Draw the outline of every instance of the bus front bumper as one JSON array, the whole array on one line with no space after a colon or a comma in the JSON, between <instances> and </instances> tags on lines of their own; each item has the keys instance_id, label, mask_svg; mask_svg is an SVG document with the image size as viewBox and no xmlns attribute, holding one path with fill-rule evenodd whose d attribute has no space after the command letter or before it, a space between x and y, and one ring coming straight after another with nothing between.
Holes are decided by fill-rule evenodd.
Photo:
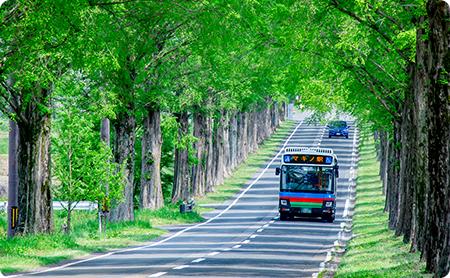
<instances>
[{"instance_id":1,"label":"bus front bumper","mask_svg":"<svg viewBox=\"0 0 450 278\"><path fill-rule=\"evenodd\" d=\"M329 216L334 217L335 213L335 207L311 208L299 207L295 207L279 205L279 212L288 214L293 215L308 217L320 217Z\"/></svg>"}]
</instances>

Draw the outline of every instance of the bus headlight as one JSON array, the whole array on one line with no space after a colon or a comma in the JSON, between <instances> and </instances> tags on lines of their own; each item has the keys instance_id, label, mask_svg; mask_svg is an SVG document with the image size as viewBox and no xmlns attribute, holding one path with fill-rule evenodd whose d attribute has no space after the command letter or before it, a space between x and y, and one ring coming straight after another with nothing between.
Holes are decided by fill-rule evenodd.
<instances>
[{"instance_id":1,"label":"bus headlight","mask_svg":"<svg viewBox=\"0 0 450 278\"><path fill-rule=\"evenodd\" d=\"M289 203L287 199L280 199L280 205L282 205L287 206Z\"/></svg>"},{"instance_id":2,"label":"bus headlight","mask_svg":"<svg viewBox=\"0 0 450 278\"><path fill-rule=\"evenodd\" d=\"M325 201L324 203L325 207L332 207L333 206L333 202L331 201Z\"/></svg>"}]
</instances>

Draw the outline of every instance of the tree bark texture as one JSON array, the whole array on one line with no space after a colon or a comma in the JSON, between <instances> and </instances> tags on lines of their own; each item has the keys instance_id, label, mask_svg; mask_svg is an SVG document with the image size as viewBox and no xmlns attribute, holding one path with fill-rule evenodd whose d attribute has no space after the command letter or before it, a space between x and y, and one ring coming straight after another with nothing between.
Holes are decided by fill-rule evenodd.
<instances>
[{"instance_id":1,"label":"tree bark texture","mask_svg":"<svg viewBox=\"0 0 450 278\"><path fill-rule=\"evenodd\" d=\"M415 143L415 149L417 160L417 178L414 189L415 199L413 219L415 218L411 250L417 250L422 252L422 259L425 260L424 244L426 233L426 220L428 217L428 200L426 197L430 187L430 179L428 167L428 150L429 146L427 130L428 126L427 106L428 98L425 92L429 90L428 75L425 67L416 65L425 65L425 59L424 54L427 46L422 38L423 32L428 32L420 27L417 31L416 48L416 64L413 68L412 79L412 83L414 103L413 109L416 126L416 133L417 139ZM419 20L419 24L423 24L426 19L422 16Z\"/></svg>"},{"instance_id":2,"label":"tree bark texture","mask_svg":"<svg viewBox=\"0 0 450 278\"><path fill-rule=\"evenodd\" d=\"M382 193L385 197L386 196L387 182L387 177L388 157L389 157L388 150L388 141L387 132L383 130L378 132L379 134L378 138L379 138L380 153L379 157L380 163L380 172L379 172L382 182Z\"/></svg>"},{"instance_id":3,"label":"tree bark texture","mask_svg":"<svg viewBox=\"0 0 450 278\"><path fill-rule=\"evenodd\" d=\"M387 158L387 169L386 178L387 176L386 183L386 200L385 211L390 212L391 212L396 194L396 192L394 186L394 162L393 164L394 158L394 145L391 138L388 138L387 147L387 152L389 155Z\"/></svg>"},{"instance_id":4,"label":"tree bark texture","mask_svg":"<svg viewBox=\"0 0 450 278\"><path fill-rule=\"evenodd\" d=\"M213 151L212 124L212 118L207 116L206 121L206 127L205 134L206 138L205 143L205 191L208 192L213 192L217 190L214 188L213 177Z\"/></svg>"},{"instance_id":5,"label":"tree bark texture","mask_svg":"<svg viewBox=\"0 0 450 278\"><path fill-rule=\"evenodd\" d=\"M428 167L430 178L427 207L428 211L426 219L424 249L427 264L426 269L439 277L447 275L450 270L450 193L449 179L450 175L449 157L450 113L449 89L448 84L450 80L450 37L449 32L450 24L448 20L450 13L449 6L443 1L428 1L426 8L428 21L428 39L425 43L427 51L421 53L424 57L424 68L428 76L429 84L426 91L427 103L426 107L428 124L427 134L428 140Z\"/></svg>"},{"instance_id":6,"label":"tree bark texture","mask_svg":"<svg viewBox=\"0 0 450 278\"><path fill-rule=\"evenodd\" d=\"M239 164L243 162L248 156L248 136L247 132L248 118L248 114L246 111L242 111L238 113L238 128L237 149L237 164Z\"/></svg>"},{"instance_id":7,"label":"tree bark texture","mask_svg":"<svg viewBox=\"0 0 450 278\"><path fill-rule=\"evenodd\" d=\"M278 105L276 101L275 100L272 104L271 109L271 114L272 112L271 119L271 134L274 132L279 125L279 120L278 109L277 107Z\"/></svg>"},{"instance_id":8,"label":"tree bark texture","mask_svg":"<svg viewBox=\"0 0 450 278\"><path fill-rule=\"evenodd\" d=\"M172 203L176 203L180 200L189 200L190 196L190 184L189 161L189 148L187 140L183 140L183 137L189 134L188 113L186 112L182 112L173 114L177 117L177 121L179 125L179 138L180 142L184 142L182 147L176 148L175 152L174 173L174 182L172 194Z\"/></svg>"},{"instance_id":9,"label":"tree bark texture","mask_svg":"<svg viewBox=\"0 0 450 278\"><path fill-rule=\"evenodd\" d=\"M136 140L136 120L134 115L135 111L133 101L124 101L122 109L116 113L116 118L112 122L114 130L114 156L115 162L121 165L125 163L124 177L125 187L123 191L124 195L125 201L117 204L115 208L111 208L108 216L110 221L114 222L121 221L130 221L134 219L133 196L134 166L135 138ZM131 97L134 94L130 91Z\"/></svg>"},{"instance_id":10,"label":"tree bark texture","mask_svg":"<svg viewBox=\"0 0 450 278\"><path fill-rule=\"evenodd\" d=\"M413 97L411 91L405 91L405 100L403 107L400 133L401 131L400 177L399 186L400 184L399 205L399 212L397 228L395 234L398 236L404 235L403 239L405 243L409 242L411 238L413 224L412 226L414 206L414 192L417 168L416 162L417 160L415 148L416 136L416 124L413 109Z\"/></svg>"},{"instance_id":11,"label":"tree bark texture","mask_svg":"<svg viewBox=\"0 0 450 278\"><path fill-rule=\"evenodd\" d=\"M10 129L9 133L8 164L8 218L7 237L10 238L14 237L17 228L12 228L12 207L18 207L18 184L19 186L18 172L17 153L18 147L19 129L17 123L12 120L9 120Z\"/></svg>"},{"instance_id":12,"label":"tree bark texture","mask_svg":"<svg viewBox=\"0 0 450 278\"><path fill-rule=\"evenodd\" d=\"M237 142L238 124L237 120L238 114L237 110L234 110L232 114L230 116L230 128L229 135L230 155L230 169L233 170L236 168L237 164Z\"/></svg>"},{"instance_id":13,"label":"tree bark texture","mask_svg":"<svg viewBox=\"0 0 450 278\"><path fill-rule=\"evenodd\" d=\"M265 120L265 124L264 125L265 127L264 132L265 130L265 135L264 140L270 137L270 136L273 132L273 102L270 100L272 99L266 99L266 115L264 116Z\"/></svg>"},{"instance_id":14,"label":"tree bark texture","mask_svg":"<svg viewBox=\"0 0 450 278\"><path fill-rule=\"evenodd\" d=\"M104 143L108 146L110 146L110 120L107 118L101 120L101 141L106 142Z\"/></svg>"},{"instance_id":15,"label":"tree bark texture","mask_svg":"<svg viewBox=\"0 0 450 278\"><path fill-rule=\"evenodd\" d=\"M162 136L160 120L160 109L154 106L149 106L146 110L146 114L143 121L143 134L141 146L142 146L142 154L141 177L139 209L147 209L154 210L164 206L164 200L162 192L161 179L161 160L162 140Z\"/></svg>"},{"instance_id":16,"label":"tree bark texture","mask_svg":"<svg viewBox=\"0 0 450 278\"><path fill-rule=\"evenodd\" d=\"M247 126L248 124L248 129L247 133L248 137L247 141L248 143L248 153L252 153L253 152L258 148L257 139L257 127L258 129L257 122L257 111L253 104L250 111L248 114L248 121Z\"/></svg>"},{"instance_id":17,"label":"tree bark texture","mask_svg":"<svg viewBox=\"0 0 450 278\"><path fill-rule=\"evenodd\" d=\"M214 132L213 134L214 138L213 148L213 152L214 172L215 170L214 179L214 185L222 185L224 182L225 167L224 162L225 157L224 152L224 142L226 137L227 139L225 132L227 123L225 120L227 119L224 117L224 113L223 109L220 113L220 117L216 120Z\"/></svg>"},{"instance_id":18,"label":"tree bark texture","mask_svg":"<svg viewBox=\"0 0 450 278\"><path fill-rule=\"evenodd\" d=\"M392 154L390 161L389 170L390 175L388 179L389 183L390 191L389 201L390 199L389 210L389 229L394 230L397 228L399 212L399 206L402 192L400 189L400 152L401 148L400 127L400 123L394 119L394 125L393 140L390 144L393 146L390 146L390 154Z\"/></svg>"},{"instance_id":19,"label":"tree bark texture","mask_svg":"<svg viewBox=\"0 0 450 278\"><path fill-rule=\"evenodd\" d=\"M110 147L110 119L106 118L105 118L101 120L101 141L104 142L107 147ZM102 200L97 200L98 204L98 212L99 228L99 232L102 233L103 231L103 223L105 218L105 214L103 212L103 207L102 209L103 204ZM108 193L108 184L105 184L106 192L107 195Z\"/></svg>"},{"instance_id":20,"label":"tree bark texture","mask_svg":"<svg viewBox=\"0 0 450 278\"><path fill-rule=\"evenodd\" d=\"M193 130L193 136L199 140L193 143L193 147L196 153L194 154L197 159L198 163L192 166L192 176L191 180L192 188L192 192L194 196L204 196L206 191L205 179L206 147L206 142L208 137L207 126L207 116L200 106L195 105L194 109L195 112L193 118L194 125Z\"/></svg>"},{"instance_id":21,"label":"tree bark texture","mask_svg":"<svg viewBox=\"0 0 450 278\"><path fill-rule=\"evenodd\" d=\"M224 172L224 176L225 178L230 176L232 171L231 164L231 152L229 136L230 136L230 130L229 111L227 110L223 110L221 122L223 123L223 142Z\"/></svg>"},{"instance_id":22,"label":"tree bark texture","mask_svg":"<svg viewBox=\"0 0 450 278\"><path fill-rule=\"evenodd\" d=\"M270 115L271 115L268 103L268 101L266 100L262 102L263 103L259 106L258 113L258 136L257 141L259 145L263 140L265 140L270 136L271 132L271 126L270 121L271 123Z\"/></svg>"},{"instance_id":23,"label":"tree bark texture","mask_svg":"<svg viewBox=\"0 0 450 278\"><path fill-rule=\"evenodd\" d=\"M284 102L283 101L281 106L280 104L279 113L280 124L285 121L286 121L286 109L287 103Z\"/></svg>"},{"instance_id":24,"label":"tree bark texture","mask_svg":"<svg viewBox=\"0 0 450 278\"><path fill-rule=\"evenodd\" d=\"M18 195L18 232L23 235L53 232L54 226L52 204L51 174L50 139L51 118L50 111L50 89L45 89L39 86L35 92L25 92L31 95L31 99L26 103L21 103L24 109L16 112L22 114L18 121L19 130L18 149L18 176L19 180ZM42 106L49 109L43 111Z\"/></svg>"}]
</instances>

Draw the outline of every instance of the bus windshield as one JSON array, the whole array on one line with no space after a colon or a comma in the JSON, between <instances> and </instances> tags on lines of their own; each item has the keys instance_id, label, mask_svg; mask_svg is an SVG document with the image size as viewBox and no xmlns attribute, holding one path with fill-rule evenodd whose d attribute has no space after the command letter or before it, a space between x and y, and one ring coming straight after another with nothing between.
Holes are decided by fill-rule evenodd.
<instances>
[{"instance_id":1,"label":"bus windshield","mask_svg":"<svg viewBox=\"0 0 450 278\"><path fill-rule=\"evenodd\" d=\"M282 173L281 180L280 191L295 192L330 193L333 193L333 170L331 167L311 166L303 166L283 165L282 168Z\"/></svg>"}]
</instances>

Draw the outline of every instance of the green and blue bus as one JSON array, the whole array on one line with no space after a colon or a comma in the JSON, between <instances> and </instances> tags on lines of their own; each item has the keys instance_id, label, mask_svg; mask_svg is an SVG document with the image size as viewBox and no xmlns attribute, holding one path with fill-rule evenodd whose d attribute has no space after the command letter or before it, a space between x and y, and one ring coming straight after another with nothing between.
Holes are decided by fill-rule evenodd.
<instances>
[{"instance_id":1,"label":"green and blue bus","mask_svg":"<svg viewBox=\"0 0 450 278\"><path fill-rule=\"evenodd\" d=\"M337 181L339 168L337 158L332 149L318 148L289 147L284 150L281 161L281 166L276 168L276 175L280 175L279 204L280 220L286 220L291 217L297 216L304 217L319 217L329 222L333 222L335 218L336 208L336 195Z\"/></svg>"}]
</instances>

